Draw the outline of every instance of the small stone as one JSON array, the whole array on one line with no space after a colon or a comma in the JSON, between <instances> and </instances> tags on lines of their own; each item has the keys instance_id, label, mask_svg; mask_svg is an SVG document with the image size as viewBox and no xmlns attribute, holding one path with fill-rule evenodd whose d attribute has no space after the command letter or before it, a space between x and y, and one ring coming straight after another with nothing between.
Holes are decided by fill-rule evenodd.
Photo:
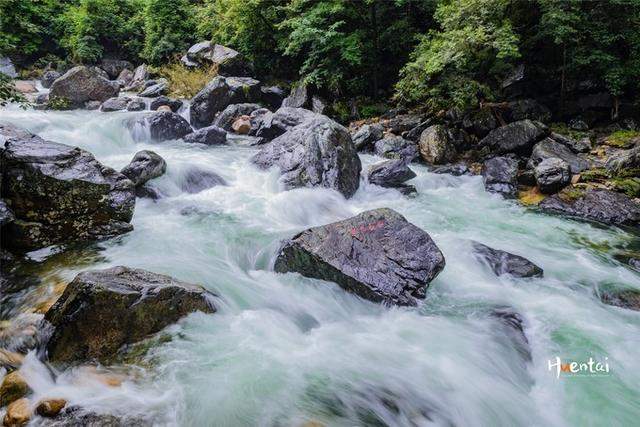
<instances>
[{"instance_id":1,"label":"small stone","mask_svg":"<svg viewBox=\"0 0 640 427\"><path fill-rule=\"evenodd\" d=\"M5 376L0 387L0 407L7 405L23 397L29 393L30 389L27 383L23 377L18 371L14 371Z\"/></svg>"},{"instance_id":2,"label":"small stone","mask_svg":"<svg viewBox=\"0 0 640 427\"><path fill-rule=\"evenodd\" d=\"M27 424L30 420L32 416L32 412L29 400L25 398L22 398L15 401L8 406L6 414L3 420L3 425L7 427L14 427L23 426Z\"/></svg>"},{"instance_id":3,"label":"small stone","mask_svg":"<svg viewBox=\"0 0 640 427\"><path fill-rule=\"evenodd\" d=\"M39 416L46 417L53 417L57 416L66 405L67 401L64 399L42 399L37 405L35 411Z\"/></svg>"},{"instance_id":4,"label":"small stone","mask_svg":"<svg viewBox=\"0 0 640 427\"><path fill-rule=\"evenodd\" d=\"M157 108L158 113L159 112L172 112L171 108L167 105L162 105Z\"/></svg>"},{"instance_id":5,"label":"small stone","mask_svg":"<svg viewBox=\"0 0 640 427\"><path fill-rule=\"evenodd\" d=\"M235 132L239 134L243 134L245 135L249 133L251 129L251 126L250 117L246 115L243 115L238 118L233 122L232 129Z\"/></svg>"}]
</instances>

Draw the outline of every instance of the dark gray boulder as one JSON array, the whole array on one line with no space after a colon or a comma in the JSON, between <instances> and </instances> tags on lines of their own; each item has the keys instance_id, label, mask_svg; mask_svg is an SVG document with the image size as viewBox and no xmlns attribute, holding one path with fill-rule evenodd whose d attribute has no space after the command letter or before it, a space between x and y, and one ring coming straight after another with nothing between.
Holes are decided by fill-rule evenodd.
<instances>
[{"instance_id":1,"label":"dark gray boulder","mask_svg":"<svg viewBox=\"0 0 640 427\"><path fill-rule=\"evenodd\" d=\"M529 160L527 164L528 168L534 168L545 159L552 158L558 158L564 160L571 168L571 173L579 173L582 171L591 167L591 163L587 160L581 158L575 154L566 146L550 138L545 138L534 146Z\"/></svg>"},{"instance_id":2,"label":"dark gray boulder","mask_svg":"<svg viewBox=\"0 0 640 427\"><path fill-rule=\"evenodd\" d=\"M147 97L151 98L158 97L167 93L169 88L169 82L165 79L158 79L155 83L145 87L145 88L137 94L142 97Z\"/></svg>"},{"instance_id":3,"label":"dark gray boulder","mask_svg":"<svg viewBox=\"0 0 640 427\"><path fill-rule=\"evenodd\" d=\"M236 119L242 116L249 116L255 111L261 108L259 104L251 103L245 103L241 104L232 104L227 106L224 110L217 114L213 122L213 125L221 128L227 131L231 131L233 123Z\"/></svg>"},{"instance_id":4,"label":"dark gray boulder","mask_svg":"<svg viewBox=\"0 0 640 427\"><path fill-rule=\"evenodd\" d=\"M589 152L592 148L591 142L588 137L578 140L556 133L551 133L550 138L555 141L563 145L568 148L575 153L584 153Z\"/></svg>"},{"instance_id":5,"label":"dark gray boulder","mask_svg":"<svg viewBox=\"0 0 640 427\"><path fill-rule=\"evenodd\" d=\"M216 126L210 126L203 128L199 129L189 134L184 137L184 141L188 143L198 143L208 145L216 145L225 144L227 141L227 132L223 129Z\"/></svg>"},{"instance_id":6,"label":"dark gray boulder","mask_svg":"<svg viewBox=\"0 0 640 427\"><path fill-rule=\"evenodd\" d=\"M518 161L510 157L495 157L484 161L482 169L482 173L485 189L489 192L498 193L507 198L514 198L517 194Z\"/></svg>"},{"instance_id":7,"label":"dark gray boulder","mask_svg":"<svg viewBox=\"0 0 640 427\"><path fill-rule=\"evenodd\" d=\"M3 199L0 199L0 227L1 227L14 221L15 220L15 216L11 210Z\"/></svg>"},{"instance_id":8,"label":"dark gray boulder","mask_svg":"<svg viewBox=\"0 0 640 427\"><path fill-rule=\"evenodd\" d=\"M498 127L498 123L491 109L484 108L465 116L462 122L464 129L480 138L484 137L493 130Z\"/></svg>"},{"instance_id":9,"label":"dark gray boulder","mask_svg":"<svg viewBox=\"0 0 640 427\"><path fill-rule=\"evenodd\" d=\"M126 97L113 97L115 98L110 98L102 103L100 110L103 112L109 112L125 110L132 98Z\"/></svg>"},{"instance_id":10,"label":"dark gray boulder","mask_svg":"<svg viewBox=\"0 0 640 427\"><path fill-rule=\"evenodd\" d=\"M449 136L447 129L442 125L432 125L424 130L420 136L418 145L421 158L427 163L436 165L449 163L454 160L457 154L456 149Z\"/></svg>"},{"instance_id":11,"label":"dark gray boulder","mask_svg":"<svg viewBox=\"0 0 640 427\"><path fill-rule=\"evenodd\" d=\"M525 324L523 317L508 306L500 306L493 309L489 312L490 316L498 321L502 327L502 331L512 342L519 355L526 361L532 361L531 349L524 330Z\"/></svg>"},{"instance_id":12,"label":"dark gray boulder","mask_svg":"<svg viewBox=\"0 0 640 427\"><path fill-rule=\"evenodd\" d=\"M342 126L325 116L315 114L315 117L298 125L267 144L253 157L252 161L261 168L268 168L276 165L281 171L281 181L287 189L302 187L318 186L335 189L349 199L358 189L361 163L348 131Z\"/></svg>"},{"instance_id":13,"label":"dark gray boulder","mask_svg":"<svg viewBox=\"0 0 640 427\"><path fill-rule=\"evenodd\" d=\"M40 80L43 87L46 88L50 88L55 80L60 77L61 77L62 74L54 70L49 70L51 71L46 71L42 76Z\"/></svg>"},{"instance_id":14,"label":"dark gray boulder","mask_svg":"<svg viewBox=\"0 0 640 427\"><path fill-rule=\"evenodd\" d=\"M167 97L168 96L161 95L151 101L150 106L150 110L157 111L159 107L165 105L169 107L173 113L180 111L178 110L183 106L183 101Z\"/></svg>"},{"instance_id":15,"label":"dark gray boulder","mask_svg":"<svg viewBox=\"0 0 640 427\"><path fill-rule=\"evenodd\" d=\"M402 159L408 163L413 161L419 157L418 145L414 142L405 139L399 136L391 135L374 142L374 153L379 156L391 159Z\"/></svg>"},{"instance_id":16,"label":"dark gray boulder","mask_svg":"<svg viewBox=\"0 0 640 427\"><path fill-rule=\"evenodd\" d=\"M218 44L213 44L208 41L203 41L191 46L184 57L183 64L189 67L197 65L211 65L215 66L219 75L226 76L247 76L251 74L252 68L251 64L244 58L242 54L235 50Z\"/></svg>"},{"instance_id":17,"label":"dark gray boulder","mask_svg":"<svg viewBox=\"0 0 640 427\"><path fill-rule=\"evenodd\" d=\"M478 143L482 147L487 147L491 153L498 154L514 153L524 155L529 155L535 143L540 140L548 134L548 128L541 123L528 120L522 120L494 129Z\"/></svg>"},{"instance_id":18,"label":"dark gray boulder","mask_svg":"<svg viewBox=\"0 0 640 427\"><path fill-rule=\"evenodd\" d=\"M284 243L278 253L274 267L277 272L298 272L304 276L334 282L348 291L375 302L402 305L416 305L416 300L425 298L427 285L442 271L445 265L444 256L428 234L423 230L410 223L401 215L390 209L384 208L364 212L352 218L303 231Z\"/></svg>"},{"instance_id":19,"label":"dark gray boulder","mask_svg":"<svg viewBox=\"0 0 640 427\"><path fill-rule=\"evenodd\" d=\"M564 160L557 158L546 158L535 167L534 174L538 187L543 194L554 194L571 183L571 168Z\"/></svg>"},{"instance_id":20,"label":"dark gray boulder","mask_svg":"<svg viewBox=\"0 0 640 427\"><path fill-rule=\"evenodd\" d=\"M146 105L145 101L140 98L132 98L127 105L127 111L142 111L146 109Z\"/></svg>"},{"instance_id":21,"label":"dark gray boulder","mask_svg":"<svg viewBox=\"0 0 640 427\"><path fill-rule=\"evenodd\" d=\"M175 113L164 111L146 114L134 119L131 125L135 131L136 124L144 128L148 128L151 139L155 141L163 141L183 138L185 135L190 134L193 130L187 121L181 116ZM134 133L134 137L138 134Z\"/></svg>"},{"instance_id":22,"label":"dark gray boulder","mask_svg":"<svg viewBox=\"0 0 640 427\"><path fill-rule=\"evenodd\" d=\"M640 168L640 146L626 150L622 150L611 155L606 161L605 166L610 172L617 174L621 173L626 169L633 169Z\"/></svg>"},{"instance_id":23,"label":"dark gray boulder","mask_svg":"<svg viewBox=\"0 0 640 427\"><path fill-rule=\"evenodd\" d=\"M184 175L180 185L181 189L186 192L191 194L198 193L207 189L214 187L214 186L227 185L226 181L216 173L195 167L188 170Z\"/></svg>"},{"instance_id":24,"label":"dark gray boulder","mask_svg":"<svg viewBox=\"0 0 640 427\"><path fill-rule=\"evenodd\" d=\"M127 86L132 82L134 77L134 73L132 70L128 69L123 69L118 75L116 79L120 84L123 88Z\"/></svg>"},{"instance_id":25,"label":"dark gray boulder","mask_svg":"<svg viewBox=\"0 0 640 427\"><path fill-rule=\"evenodd\" d=\"M477 242L472 241L473 255L480 261L486 263L497 276L508 274L512 276L521 278L536 277L542 277L544 273L542 269L525 258L508 252L492 248Z\"/></svg>"},{"instance_id":26,"label":"dark gray boulder","mask_svg":"<svg viewBox=\"0 0 640 427\"><path fill-rule=\"evenodd\" d=\"M284 99L286 95L283 89L277 86L263 86L260 88L261 94L261 101L272 109L275 110L281 107Z\"/></svg>"},{"instance_id":27,"label":"dark gray boulder","mask_svg":"<svg viewBox=\"0 0 640 427\"><path fill-rule=\"evenodd\" d=\"M358 151L373 149L373 144L377 141L383 138L383 125L376 123L374 124L366 124L360 127L357 132L353 136L353 141Z\"/></svg>"},{"instance_id":28,"label":"dark gray boulder","mask_svg":"<svg viewBox=\"0 0 640 427\"><path fill-rule=\"evenodd\" d=\"M217 113L223 110L230 104L258 102L260 98L260 82L250 78L217 76L208 83L191 101L190 109L191 123L195 128L199 128L211 125Z\"/></svg>"},{"instance_id":29,"label":"dark gray boulder","mask_svg":"<svg viewBox=\"0 0 640 427\"><path fill-rule=\"evenodd\" d=\"M82 107L86 101L98 101L103 102L110 98L118 96L119 90L119 84L104 77L96 67L78 66L71 69L54 81L50 89L50 99L59 98L68 100L73 107Z\"/></svg>"},{"instance_id":30,"label":"dark gray boulder","mask_svg":"<svg viewBox=\"0 0 640 427\"><path fill-rule=\"evenodd\" d=\"M67 286L63 294L45 315L45 319L52 325L53 331L46 347L49 360L54 363L67 364L92 360L105 361L114 356L121 347L142 340L195 311L211 313L216 311L211 294L199 286L186 283L167 276L139 269L119 266L103 270L86 271L77 275Z\"/></svg>"},{"instance_id":31,"label":"dark gray boulder","mask_svg":"<svg viewBox=\"0 0 640 427\"><path fill-rule=\"evenodd\" d=\"M103 59L100 64L99 67L106 72L110 79L117 79L121 72L125 70L133 70L134 66L129 61L116 59Z\"/></svg>"},{"instance_id":32,"label":"dark gray boulder","mask_svg":"<svg viewBox=\"0 0 640 427\"><path fill-rule=\"evenodd\" d=\"M598 222L610 225L636 227L640 226L640 205L624 194L602 189L591 189L583 190L572 187L568 188L559 193L545 199L538 205L543 211L565 215L573 218Z\"/></svg>"},{"instance_id":33,"label":"dark gray boulder","mask_svg":"<svg viewBox=\"0 0 640 427\"><path fill-rule=\"evenodd\" d=\"M406 164L402 159L397 159L395 160L389 160L374 164L368 169L368 182L384 187L401 187L405 182L417 176Z\"/></svg>"},{"instance_id":34,"label":"dark gray boulder","mask_svg":"<svg viewBox=\"0 0 640 427\"><path fill-rule=\"evenodd\" d=\"M20 251L27 251L72 241L101 239L130 231L135 201L132 182L123 175L97 161L90 153L79 148L44 140L23 130L0 125L0 141L5 141L1 156L2 164L2 194L15 216L15 220L2 228L3 246Z\"/></svg>"},{"instance_id":35,"label":"dark gray boulder","mask_svg":"<svg viewBox=\"0 0 640 427\"><path fill-rule=\"evenodd\" d=\"M148 181L164 174L167 166L166 162L161 156L154 152L149 150L143 150L136 153L130 163L121 170L121 173L131 180L136 187L143 185Z\"/></svg>"},{"instance_id":36,"label":"dark gray boulder","mask_svg":"<svg viewBox=\"0 0 640 427\"><path fill-rule=\"evenodd\" d=\"M507 121L518 121L528 119L546 123L551 117L551 112L548 107L547 107L533 99L522 99L520 100L512 101L508 103L504 116Z\"/></svg>"}]
</instances>

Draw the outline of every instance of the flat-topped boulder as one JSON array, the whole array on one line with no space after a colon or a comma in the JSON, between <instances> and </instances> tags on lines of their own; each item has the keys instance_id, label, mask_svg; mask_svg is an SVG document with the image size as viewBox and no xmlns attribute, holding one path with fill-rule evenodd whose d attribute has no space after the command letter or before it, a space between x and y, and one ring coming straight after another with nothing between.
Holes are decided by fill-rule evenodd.
<instances>
[{"instance_id":1,"label":"flat-topped boulder","mask_svg":"<svg viewBox=\"0 0 640 427\"><path fill-rule=\"evenodd\" d=\"M6 126L0 126L0 142L4 141L5 148L1 156L3 166L2 179L2 195L15 217L14 221L2 228L3 246L22 251L28 251L71 241L100 239L127 232L132 229L130 222L133 214L135 202L133 183L123 175L97 161L92 154L79 148L46 140L22 130Z\"/></svg>"},{"instance_id":2,"label":"flat-topped boulder","mask_svg":"<svg viewBox=\"0 0 640 427\"><path fill-rule=\"evenodd\" d=\"M500 127L493 130L479 142L479 146L486 147L494 154L499 154L514 153L524 155L529 155L536 143L548 134L548 128L541 123L526 119L508 124Z\"/></svg>"},{"instance_id":3,"label":"flat-topped boulder","mask_svg":"<svg viewBox=\"0 0 640 427\"><path fill-rule=\"evenodd\" d=\"M250 103L259 101L261 96L260 87L260 82L254 79L246 77L228 77L218 76L213 79L191 100L190 107L190 113L191 123L195 128L199 128L211 125L217 113L222 111L231 104Z\"/></svg>"},{"instance_id":4,"label":"flat-topped boulder","mask_svg":"<svg viewBox=\"0 0 640 427\"><path fill-rule=\"evenodd\" d=\"M281 174L281 183L288 189L300 187L311 187L316 186L335 189L348 198L354 195L359 186L361 163L348 131L343 126L325 116L312 114L313 118L303 122L265 145L252 159L255 164L264 169L274 166L279 167Z\"/></svg>"},{"instance_id":5,"label":"flat-topped boulder","mask_svg":"<svg viewBox=\"0 0 640 427\"><path fill-rule=\"evenodd\" d=\"M591 162L573 153L572 150L563 144L550 138L545 138L534 146L532 153L527 165L532 169L545 160L551 158L558 158L566 162L570 167L572 173L579 173L584 170L592 167Z\"/></svg>"},{"instance_id":6,"label":"flat-topped boulder","mask_svg":"<svg viewBox=\"0 0 640 427\"><path fill-rule=\"evenodd\" d=\"M120 266L102 270L87 271L79 274L68 285L63 294L45 315L45 319L52 325L53 331L46 348L50 361L64 364L93 360L104 361L115 355L122 346L137 342L159 331L190 313L197 311L212 313L216 311L213 301L213 295L200 286L186 283L168 276L138 269Z\"/></svg>"},{"instance_id":7,"label":"flat-topped boulder","mask_svg":"<svg viewBox=\"0 0 640 427\"><path fill-rule=\"evenodd\" d=\"M577 219L599 222L610 225L636 227L640 226L640 204L623 194L604 189L583 189L572 187L568 187L562 191L543 200L539 205L543 211L565 215Z\"/></svg>"},{"instance_id":8,"label":"flat-topped boulder","mask_svg":"<svg viewBox=\"0 0 640 427\"><path fill-rule=\"evenodd\" d=\"M251 64L244 58L242 54L235 50L219 44L214 44L209 41L204 41L195 44L189 48L185 56L181 59L184 65L188 67L196 67L202 65L214 65L219 75L228 76L248 76L252 69Z\"/></svg>"},{"instance_id":9,"label":"flat-topped boulder","mask_svg":"<svg viewBox=\"0 0 640 427\"><path fill-rule=\"evenodd\" d=\"M78 66L71 69L54 81L51 86L49 94L49 99L53 99L58 98L67 100L75 107L82 107L86 101L98 101L103 102L113 97L117 97L120 87L119 83L115 81L111 81L106 77L104 72L96 67L82 66Z\"/></svg>"},{"instance_id":10,"label":"flat-topped boulder","mask_svg":"<svg viewBox=\"0 0 640 427\"><path fill-rule=\"evenodd\" d=\"M427 286L445 267L445 258L427 232L410 223L400 214L390 209L383 208L364 212L352 218L303 231L284 243L277 256L274 267L277 272L298 272L304 276L334 282L348 291L375 302L402 305L415 305L418 299L425 298Z\"/></svg>"}]
</instances>

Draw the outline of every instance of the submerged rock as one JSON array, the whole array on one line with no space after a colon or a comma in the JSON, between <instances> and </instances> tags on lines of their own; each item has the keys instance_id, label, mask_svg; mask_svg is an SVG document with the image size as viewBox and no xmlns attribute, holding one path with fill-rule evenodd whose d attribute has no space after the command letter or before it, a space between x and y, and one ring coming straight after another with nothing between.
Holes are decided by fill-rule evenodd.
<instances>
[{"instance_id":1,"label":"submerged rock","mask_svg":"<svg viewBox=\"0 0 640 427\"><path fill-rule=\"evenodd\" d=\"M227 132L223 129L214 125L199 129L194 132L189 134L184 137L184 141L187 143L199 143L207 145L216 145L225 144L227 141Z\"/></svg>"},{"instance_id":2,"label":"submerged rock","mask_svg":"<svg viewBox=\"0 0 640 427\"><path fill-rule=\"evenodd\" d=\"M49 359L53 362L66 364L78 361L96 360L104 361L115 355L118 350L124 345L137 342L160 330L190 313L197 311L212 313L216 311L212 301L212 295L201 287L176 280L171 277L139 269L119 266L103 270L86 271L77 275L68 285L63 294L52 308L46 313L45 318L54 328L46 348Z\"/></svg>"},{"instance_id":3,"label":"submerged rock","mask_svg":"<svg viewBox=\"0 0 640 427\"><path fill-rule=\"evenodd\" d=\"M542 269L525 258L508 252L492 248L477 242L472 242L473 252L477 259L487 264L497 276L508 274L517 277L525 278L530 277L542 277L544 273Z\"/></svg>"},{"instance_id":4,"label":"submerged rock","mask_svg":"<svg viewBox=\"0 0 640 427\"><path fill-rule=\"evenodd\" d=\"M149 150L143 150L138 152L137 152L131 162L121 170L121 173L131 180L136 187L143 185L148 181L164 174L167 166L166 162L161 156L154 152Z\"/></svg>"},{"instance_id":5,"label":"submerged rock","mask_svg":"<svg viewBox=\"0 0 640 427\"><path fill-rule=\"evenodd\" d=\"M227 185L226 181L221 177L213 172L197 168L192 168L187 171L181 184L181 189L188 193L197 193L212 187L222 185Z\"/></svg>"},{"instance_id":6,"label":"submerged rock","mask_svg":"<svg viewBox=\"0 0 640 427\"><path fill-rule=\"evenodd\" d=\"M524 331L524 321L521 315L509 307L496 307L495 309L491 310L490 315L501 323L506 334L512 341L516 350L524 360L531 361L532 359L531 351L528 340Z\"/></svg>"},{"instance_id":7,"label":"submerged rock","mask_svg":"<svg viewBox=\"0 0 640 427\"><path fill-rule=\"evenodd\" d=\"M353 141L355 145L357 150L360 151L373 148L373 144L377 141L383 138L383 125L375 123L377 124L366 124L360 127L357 132L353 136Z\"/></svg>"},{"instance_id":8,"label":"submerged rock","mask_svg":"<svg viewBox=\"0 0 640 427\"><path fill-rule=\"evenodd\" d=\"M518 164L517 160L509 157L495 157L487 160L483 163L482 172L483 180L485 188L488 192L498 193L508 198L514 198L517 194L517 186Z\"/></svg>"},{"instance_id":9,"label":"submerged rock","mask_svg":"<svg viewBox=\"0 0 640 427\"><path fill-rule=\"evenodd\" d=\"M548 134L548 129L541 123L532 121L528 119L511 123L493 130L478 143L483 147L488 147L491 152L497 154L515 153L525 155L529 155L535 143Z\"/></svg>"},{"instance_id":10,"label":"submerged rock","mask_svg":"<svg viewBox=\"0 0 640 427\"><path fill-rule=\"evenodd\" d=\"M15 220L2 228L3 245L21 251L27 251L75 240L93 240L124 233L132 229L130 222L133 214L135 199L132 182L123 175L99 163L90 153L79 148L44 140L33 134L5 126L0 126L0 134L6 139L5 148L1 155L3 167L2 191L15 216Z\"/></svg>"},{"instance_id":11,"label":"submerged rock","mask_svg":"<svg viewBox=\"0 0 640 427\"><path fill-rule=\"evenodd\" d=\"M335 282L346 290L373 301L401 305L416 305L416 299L424 299L428 285L445 266L444 256L427 233L409 222L401 215L390 209L383 208L365 212L349 219L303 231L284 243L278 254L274 267L277 272L298 272L304 276Z\"/></svg>"},{"instance_id":12,"label":"submerged rock","mask_svg":"<svg viewBox=\"0 0 640 427\"><path fill-rule=\"evenodd\" d=\"M260 97L260 82L251 78L241 77L226 77L218 76L213 79L191 100L190 111L191 123L196 128L200 128L211 125L217 113L224 110L229 104L248 103L259 101Z\"/></svg>"},{"instance_id":13,"label":"submerged rock","mask_svg":"<svg viewBox=\"0 0 640 427\"><path fill-rule=\"evenodd\" d=\"M606 304L623 308L640 311L640 291L635 289L619 289L615 290L607 290L602 292L600 296L601 300Z\"/></svg>"},{"instance_id":14,"label":"submerged rock","mask_svg":"<svg viewBox=\"0 0 640 427\"><path fill-rule=\"evenodd\" d=\"M255 164L264 169L274 166L279 167L282 176L281 181L287 189L302 187L318 186L335 189L349 199L358 189L361 169L361 163L348 131L342 126L325 116L315 115L315 117L298 125L264 146L252 159Z\"/></svg>"},{"instance_id":15,"label":"submerged rock","mask_svg":"<svg viewBox=\"0 0 640 427\"><path fill-rule=\"evenodd\" d=\"M59 98L68 100L73 107L82 107L86 101L98 101L103 102L110 98L118 96L119 90L119 84L106 78L98 71L96 67L78 66L71 69L53 82L49 93L50 99Z\"/></svg>"},{"instance_id":16,"label":"submerged rock","mask_svg":"<svg viewBox=\"0 0 640 427\"><path fill-rule=\"evenodd\" d=\"M390 159L402 159L408 163L413 161L419 157L418 145L414 142L405 139L399 136L391 135L375 142L374 149L375 154Z\"/></svg>"},{"instance_id":17,"label":"submerged rock","mask_svg":"<svg viewBox=\"0 0 640 427\"><path fill-rule=\"evenodd\" d=\"M458 163L454 164L451 164L433 167L430 172L438 174L449 174L455 176L460 176L465 175L470 173L469 167L463 163Z\"/></svg>"},{"instance_id":18,"label":"submerged rock","mask_svg":"<svg viewBox=\"0 0 640 427\"><path fill-rule=\"evenodd\" d=\"M390 160L374 164L369 168L368 175L368 182L384 187L400 187L406 181L416 177L416 174L408 167L404 161L400 159Z\"/></svg>"},{"instance_id":19,"label":"submerged rock","mask_svg":"<svg viewBox=\"0 0 640 427\"><path fill-rule=\"evenodd\" d=\"M564 160L557 158L546 158L535 167L534 174L538 187L543 194L554 194L571 183L571 168Z\"/></svg>"},{"instance_id":20,"label":"submerged rock","mask_svg":"<svg viewBox=\"0 0 640 427\"><path fill-rule=\"evenodd\" d=\"M159 111L152 113L146 114L134 120L133 125L137 124L141 126L149 129L150 136L153 141L161 141L179 139L194 131L187 121L181 116L175 113L166 111Z\"/></svg>"},{"instance_id":21,"label":"submerged rock","mask_svg":"<svg viewBox=\"0 0 640 427\"><path fill-rule=\"evenodd\" d=\"M538 205L543 211L561 214L578 219L594 221L612 225L636 227L640 224L640 205L623 194L603 189L589 189L585 190L569 187L561 192L545 199Z\"/></svg>"}]
</instances>

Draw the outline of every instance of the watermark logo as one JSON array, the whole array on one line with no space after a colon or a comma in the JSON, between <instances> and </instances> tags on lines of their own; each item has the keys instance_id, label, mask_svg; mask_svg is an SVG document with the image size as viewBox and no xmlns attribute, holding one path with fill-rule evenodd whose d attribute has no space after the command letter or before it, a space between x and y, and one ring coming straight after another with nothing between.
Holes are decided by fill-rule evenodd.
<instances>
[{"instance_id":1,"label":"watermark logo","mask_svg":"<svg viewBox=\"0 0 640 427\"><path fill-rule=\"evenodd\" d=\"M590 356L587 361L563 360L559 357L555 357L554 359L548 359L548 369L550 372L554 372L557 378L561 376L571 377L588 376L610 376L610 368L607 356L602 360L597 360Z\"/></svg>"}]
</instances>

